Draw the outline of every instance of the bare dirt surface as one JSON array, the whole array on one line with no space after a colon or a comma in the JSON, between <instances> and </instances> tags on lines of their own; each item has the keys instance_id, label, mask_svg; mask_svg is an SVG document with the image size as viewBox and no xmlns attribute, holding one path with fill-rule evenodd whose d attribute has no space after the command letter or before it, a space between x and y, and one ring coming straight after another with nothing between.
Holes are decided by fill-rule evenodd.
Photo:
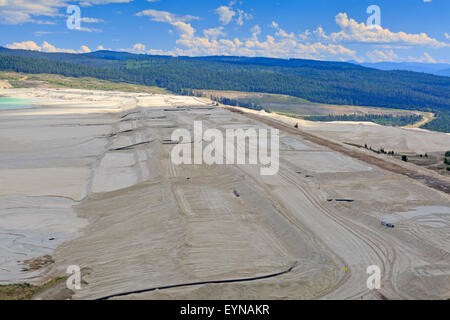
<instances>
[{"instance_id":1,"label":"bare dirt surface","mask_svg":"<svg viewBox=\"0 0 450 320\"><path fill-rule=\"evenodd\" d=\"M283 271L298 262L291 271L271 278L235 283L213 283L127 295L116 299L444 299L450 297L450 263L448 235L450 231L450 195L411 175L418 174L430 179L444 179L412 164L402 164L346 146L335 139L327 139L324 127L305 126L298 130L284 122L254 114L243 114L212 106L207 100L186 97L76 90L9 90L0 91L12 96L41 99L40 109L0 111L0 166L9 182L0 189L0 221L7 216L9 222L0 224L0 247L0 270L13 267L11 258L21 261L51 253L55 262L41 278L65 275L67 265L78 265L84 270L82 288L70 294L72 299L95 299L115 294L186 283L258 277ZM177 128L193 129L193 121L202 120L204 128L214 128L223 132L228 128L280 128L280 170L276 176L261 176L258 165L173 165L170 155L173 145L170 134ZM367 266L380 266L382 289L373 291L367 288ZM30 250L23 252L14 247L15 240L9 237L12 233L25 238L43 230L43 237L28 241ZM421 138L430 147L438 147L441 134L402 129ZM62 287L40 294L39 299L67 298L67 290ZM393 229L382 226L381 221L390 219L396 222ZM54 250L47 245L53 237L61 240ZM371 130L379 129L381 135L385 127L371 126ZM26 219L36 218L32 228ZM36 248L45 253L32 255ZM22 279L31 275L22 271ZM58 230L57 236L47 230ZM27 258L16 259L18 253Z\"/></svg>"},{"instance_id":2,"label":"bare dirt surface","mask_svg":"<svg viewBox=\"0 0 450 320\"><path fill-rule=\"evenodd\" d=\"M396 163L388 159L368 154L368 152L364 152L323 138L291 127L283 123L275 122L269 118L262 118L252 114L247 116L254 118L271 125L276 128L296 134L309 141L326 147L340 153L376 166L383 169L408 176L409 177L423 182L431 187L444 192L450 194L450 179L447 177L438 175L435 172L417 167L408 166L398 161Z\"/></svg>"},{"instance_id":3,"label":"bare dirt surface","mask_svg":"<svg viewBox=\"0 0 450 320\"><path fill-rule=\"evenodd\" d=\"M5 80L0 80L0 89L7 89L12 88L11 83L10 85L9 81Z\"/></svg>"},{"instance_id":4,"label":"bare dirt surface","mask_svg":"<svg viewBox=\"0 0 450 320\"><path fill-rule=\"evenodd\" d=\"M422 120L419 121L411 125L406 126L403 128L419 128L430 122L435 118L435 114L431 112L418 112L416 113L422 116Z\"/></svg>"},{"instance_id":5,"label":"bare dirt surface","mask_svg":"<svg viewBox=\"0 0 450 320\"><path fill-rule=\"evenodd\" d=\"M205 97L212 97L216 99L220 97L242 101L250 101L259 105L276 113L284 114L295 116L309 116L346 115L350 114L365 115L369 114L386 115L402 116L417 114L429 117L432 113L404 110L372 107L366 106L336 105L316 103L292 96L277 94L234 91L210 90L194 90L195 93L201 94Z\"/></svg>"}]
</instances>

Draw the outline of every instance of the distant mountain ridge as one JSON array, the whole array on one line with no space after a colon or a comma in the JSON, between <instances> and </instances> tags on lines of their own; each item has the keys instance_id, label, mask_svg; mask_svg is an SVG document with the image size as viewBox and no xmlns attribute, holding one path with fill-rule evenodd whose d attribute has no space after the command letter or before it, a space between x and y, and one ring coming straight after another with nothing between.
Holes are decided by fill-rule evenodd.
<instances>
[{"instance_id":1,"label":"distant mountain ridge","mask_svg":"<svg viewBox=\"0 0 450 320\"><path fill-rule=\"evenodd\" d=\"M355 61L348 61L351 63L357 64L362 66L386 71L391 70L400 70L432 74L440 76L445 76L450 77L450 64L436 63L430 63L408 62L389 62L367 63L359 63Z\"/></svg>"},{"instance_id":2,"label":"distant mountain ridge","mask_svg":"<svg viewBox=\"0 0 450 320\"><path fill-rule=\"evenodd\" d=\"M56 61L62 61L76 63L91 64L88 62L112 61L119 62L129 60L136 60L140 61L152 58L173 59L180 59L194 61L217 62L244 65L258 65L267 66L290 67L310 67L312 66L317 68L324 67L328 68L332 67L347 68L353 69L362 67L354 63L300 59L284 59L261 57L224 56L200 56L196 57L182 56L177 57L162 55L156 55L138 54L121 51L113 51L103 50L87 53L80 54L68 53L49 53L37 51L14 49L10 49L0 46L0 54L12 55Z\"/></svg>"}]
</instances>

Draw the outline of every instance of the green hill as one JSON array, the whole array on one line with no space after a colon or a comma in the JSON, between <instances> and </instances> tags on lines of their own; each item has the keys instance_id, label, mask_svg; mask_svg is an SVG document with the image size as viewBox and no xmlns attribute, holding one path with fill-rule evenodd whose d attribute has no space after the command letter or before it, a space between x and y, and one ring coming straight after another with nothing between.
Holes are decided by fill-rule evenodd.
<instances>
[{"instance_id":1,"label":"green hill","mask_svg":"<svg viewBox=\"0 0 450 320\"><path fill-rule=\"evenodd\" d=\"M122 52L101 51L84 54L47 53L0 48L0 70L6 70L30 73L51 73L74 77L92 77L100 79L161 87L176 93L190 92L188 89L228 90L282 94L303 98L313 102L342 105L355 105L426 111L437 113L437 118L425 126L429 129L450 132L450 78L421 73L405 71L385 71L368 68L349 63L293 59L252 58L244 57L177 57L138 55Z\"/></svg>"}]
</instances>

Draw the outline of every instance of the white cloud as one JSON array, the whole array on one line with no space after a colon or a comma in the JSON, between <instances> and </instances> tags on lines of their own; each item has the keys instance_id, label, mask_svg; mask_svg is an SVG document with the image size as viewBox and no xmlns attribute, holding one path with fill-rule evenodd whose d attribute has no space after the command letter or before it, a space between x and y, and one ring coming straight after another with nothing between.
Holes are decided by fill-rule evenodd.
<instances>
[{"instance_id":1,"label":"white cloud","mask_svg":"<svg viewBox=\"0 0 450 320\"><path fill-rule=\"evenodd\" d=\"M132 0L83 0L81 1L77 1L81 4L80 5L86 6L99 5L103 5L113 3L128 3L134 1Z\"/></svg>"},{"instance_id":2,"label":"white cloud","mask_svg":"<svg viewBox=\"0 0 450 320\"><path fill-rule=\"evenodd\" d=\"M188 21L200 19L194 16L188 15L182 16L176 15L166 11L161 11L150 9L152 10L145 10L136 14L138 16L147 16L153 21L159 22L168 23L174 27L178 32L181 36L182 39L190 39L195 35L195 30Z\"/></svg>"},{"instance_id":3,"label":"white cloud","mask_svg":"<svg viewBox=\"0 0 450 320\"><path fill-rule=\"evenodd\" d=\"M26 22L31 22L32 20L29 13L11 10L6 10L2 8L1 10L0 8L0 23L5 24L20 24Z\"/></svg>"},{"instance_id":4,"label":"white cloud","mask_svg":"<svg viewBox=\"0 0 450 320\"><path fill-rule=\"evenodd\" d=\"M58 48L51 44L46 41L43 42L41 46L40 46L33 41L24 41L22 42L15 42L11 44L6 45L7 48L12 49L16 49L29 50L45 52L54 53L54 52L75 53L88 53L92 51L87 47L88 46L82 45L78 51L76 51L72 49L68 49Z\"/></svg>"},{"instance_id":5,"label":"white cloud","mask_svg":"<svg viewBox=\"0 0 450 320\"><path fill-rule=\"evenodd\" d=\"M0 23L5 24L19 24L31 22L32 23L49 24L55 22L47 21L43 21L37 18L43 17L52 18L62 17L66 14L65 10L69 5L77 2L77 1L62 0L0 0ZM110 3L127 3L133 0L86 0L84 1L78 1L79 6L103 5Z\"/></svg>"},{"instance_id":6,"label":"white cloud","mask_svg":"<svg viewBox=\"0 0 450 320\"><path fill-rule=\"evenodd\" d=\"M149 16L152 21L161 22L171 23L178 22L186 22L199 19L199 17L194 16L190 15L186 15L182 16L178 15L165 11L162 11L150 9L149 10L145 10L140 12L135 15L138 16Z\"/></svg>"},{"instance_id":7,"label":"white cloud","mask_svg":"<svg viewBox=\"0 0 450 320\"><path fill-rule=\"evenodd\" d=\"M32 41L25 41L21 42L15 42L12 44L10 44L6 45L7 48L12 49L31 50L36 51L41 51L42 48Z\"/></svg>"},{"instance_id":8,"label":"white cloud","mask_svg":"<svg viewBox=\"0 0 450 320\"><path fill-rule=\"evenodd\" d=\"M92 51L89 49L90 48L84 45L83 44L80 48L79 52L84 53L88 53Z\"/></svg>"},{"instance_id":9,"label":"white cloud","mask_svg":"<svg viewBox=\"0 0 450 320\"><path fill-rule=\"evenodd\" d=\"M200 18L190 15L179 15L168 12L150 9L139 12L135 16L144 16L155 22L160 22L169 24L180 35L176 41L177 46L173 50L167 51L147 48L143 43L136 43L132 48L124 50L136 53L179 55L226 55L263 56L283 58L296 58L334 60L347 60L352 59L363 61L357 55L355 50L350 49L343 45L343 42L376 44L379 48L365 53L365 59L369 61L395 61L399 58L392 48L416 45L426 45L430 47L442 47L443 43L429 37L425 34L409 34L402 32L395 33L385 29L372 29L347 17L345 13L338 14L335 19L341 31L328 34L320 26L312 32L308 30L298 34L283 29L278 22L273 21L271 25L274 31L261 39L262 30L260 26L256 25L251 28L249 38L226 38L227 35L223 26L208 28L197 33L191 22ZM74 53L91 52L88 47L83 46L78 50L65 49L57 48L45 41L41 46L31 41L9 44L8 47L43 51L48 52L70 52ZM233 9L234 3L218 8L220 12L219 17L224 25L234 21L238 25L242 25L245 21L252 18L240 9ZM411 61L435 61L429 54L425 53L421 58L407 57ZM83 22L88 23L101 23L101 19L84 17ZM83 5L90 5L110 2L111 1L88 1ZM92 32L101 30L82 27L82 31ZM96 50L105 50L104 46L98 46ZM56 2L63 2L59 0L50 0ZM229 8L222 11L222 7ZM8 0L0 0L0 3ZM448 33L444 34L448 39ZM119 0L115 2L123 2Z\"/></svg>"},{"instance_id":10,"label":"white cloud","mask_svg":"<svg viewBox=\"0 0 450 320\"><path fill-rule=\"evenodd\" d=\"M252 39L255 40L257 40L259 35L261 34L261 29L259 25L255 25L255 26L251 28L252 35Z\"/></svg>"},{"instance_id":11,"label":"white cloud","mask_svg":"<svg viewBox=\"0 0 450 320\"><path fill-rule=\"evenodd\" d=\"M37 37L38 37L45 35L50 34L53 32L43 31L37 31L33 33L35 34L34 35Z\"/></svg>"},{"instance_id":12,"label":"white cloud","mask_svg":"<svg viewBox=\"0 0 450 320\"><path fill-rule=\"evenodd\" d=\"M448 33L444 33L444 34L446 38L446 39L450 39L450 35Z\"/></svg>"},{"instance_id":13,"label":"white cloud","mask_svg":"<svg viewBox=\"0 0 450 320\"><path fill-rule=\"evenodd\" d=\"M280 28L277 22L272 22L272 27L276 29L275 35L267 35L265 40L261 41L259 39L262 32L260 25L256 25L251 28L251 38L243 40L238 38L228 39L225 38L226 34L223 26L202 30L202 36L196 35L196 29L188 22L199 18L191 16L180 16L166 11L150 10L146 10L135 14L138 16L147 16L153 21L167 23L174 27L180 35L175 44L181 46L168 51L153 49L146 50L147 54L177 55L185 55L189 56L202 55L230 55L253 56L263 56L283 58L327 59L340 60L356 59L356 52L341 45L332 43L327 44L319 41L315 42L301 43L312 34L308 31L297 36L293 32L289 33ZM223 24L229 24L236 14L229 13L234 3L230 3L228 9L224 9L225 6L218 8L219 15ZM242 13L242 19L244 19L244 13ZM145 50L142 46L141 51Z\"/></svg>"},{"instance_id":14,"label":"white cloud","mask_svg":"<svg viewBox=\"0 0 450 320\"><path fill-rule=\"evenodd\" d=\"M127 51L138 54L142 54L146 53L146 46L144 44L140 43L136 43L131 50L127 50Z\"/></svg>"},{"instance_id":15,"label":"white cloud","mask_svg":"<svg viewBox=\"0 0 450 320\"><path fill-rule=\"evenodd\" d=\"M384 51L376 49L374 50L366 53L367 58L368 57L370 62L392 62L398 60L398 55L392 50L393 49Z\"/></svg>"},{"instance_id":16,"label":"white cloud","mask_svg":"<svg viewBox=\"0 0 450 320\"><path fill-rule=\"evenodd\" d=\"M188 55L186 56L205 55L228 55L251 56L262 56L282 58L330 59L336 60L343 60L356 59L356 52L338 44L324 44L320 42L310 43L302 43L297 40L286 33L286 37L279 29L277 32L280 36L267 35L264 41L259 40L262 31L260 25L256 25L250 29L252 33L250 38L243 41L237 38L231 39L220 38L226 35L223 34L222 27L203 30L203 37L194 34L190 37L182 37L175 42L183 48L176 48L170 51L154 50L148 50L147 54Z\"/></svg>"},{"instance_id":17,"label":"white cloud","mask_svg":"<svg viewBox=\"0 0 450 320\"><path fill-rule=\"evenodd\" d=\"M190 39L194 36L195 32L195 30L190 24L183 22L179 21L172 24L176 29L179 33L183 39Z\"/></svg>"},{"instance_id":18,"label":"white cloud","mask_svg":"<svg viewBox=\"0 0 450 320\"><path fill-rule=\"evenodd\" d=\"M231 9L233 8L226 6L221 6L215 10L216 14L219 15L219 21L220 21L225 25L229 24L232 20L233 18L236 14L236 12Z\"/></svg>"},{"instance_id":19,"label":"white cloud","mask_svg":"<svg viewBox=\"0 0 450 320\"><path fill-rule=\"evenodd\" d=\"M237 9L238 15L236 22L239 26L243 26L245 20L249 20L253 19L253 17L252 15L245 12L243 10Z\"/></svg>"},{"instance_id":20,"label":"white cloud","mask_svg":"<svg viewBox=\"0 0 450 320\"><path fill-rule=\"evenodd\" d=\"M334 19L341 29L341 31L327 35L320 27L316 30L315 34L319 37L325 40L335 42L351 42L371 44L387 44L427 46L435 48L440 48L448 46L447 44L430 37L425 33L415 34L410 34L403 32L393 32L388 29L382 28L370 28L363 23L359 23L353 19L349 19L346 13L339 13Z\"/></svg>"},{"instance_id":21,"label":"white cloud","mask_svg":"<svg viewBox=\"0 0 450 320\"><path fill-rule=\"evenodd\" d=\"M221 27L217 27L219 28L211 28L203 30L203 33L205 37L213 39L216 39L221 36L226 36L226 33L222 30L225 28Z\"/></svg>"},{"instance_id":22,"label":"white cloud","mask_svg":"<svg viewBox=\"0 0 450 320\"><path fill-rule=\"evenodd\" d=\"M37 51L50 52L54 52L63 51L65 50L58 50L56 47L45 41L44 42L41 48L37 49ZM35 46L37 46L36 43Z\"/></svg>"},{"instance_id":23,"label":"white cloud","mask_svg":"<svg viewBox=\"0 0 450 320\"><path fill-rule=\"evenodd\" d=\"M266 41L252 40L248 40L244 43L238 39L231 40L229 39L221 39L217 41L206 42L197 42L189 50L185 50L183 54L194 55L202 54L215 55L219 54L226 55L253 56L262 56L278 58L293 58L316 59L332 59L347 60L354 57L356 53L340 45L332 44L323 44L319 42L303 44L290 39L276 40L271 36L267 36Z\"/></svg>"},{"instance_id":24,"label":"white cloud","mask_svg":"<svg viewBox=\"0 0 450 320\"><path fill-rule=\"evenodd\" d=\"M242 26L243 26L245 21L253 19L253 16L250 14L241 9L233 9L235 2L232 1L228 6L221 6L216 9L215 12L219 17L219 21L224 25L228 25L233 19L235 17L236 17L235 21L237 25Z\"/></svg>"},{"instance_id":25,"label":"white cloud","mask_svg":"<svg viewBox=\"0 0 450 320\"><path fill-rule=\"evenodd\" d=\"M436 63L436 61L428 52L424 52L423 56L419 57L415 57L409 56L405 58L399 57L392 49L384 51L376 49L365 54L370 59L367 61L374 62L409 62L432 63Z\"/></svg>"},{"instance_id":26,"label":"white cloud","mask_svg":"<svg viewBox=\"0 0 450 320\"><path fill-rule=\"evenodd\" d=\"M296 37L294 33L293 32L289 33L282 29L277 22L273 21L271 25L271 27L277 30L276 34L275 34L277 37L286 38L296 39Z\"/></svg>"},{"instance_id":27,"label":"white cloud","mask_svg":"<svg viewBox=\"0 0 450 320\"><path fill-rule=\"evenodd\" d=\"M436 63L436 61L435 59L431 57L431 55L426 52L425 52L423 56L418 58L413 57L409 56L407 59L407 61L412 62L429 63Z\"/></svg>"},{"instance_id":28,"label":"white cloud","mask_svg":"<svg viewBox=\"0 0 450 320\"><path fill-rule=\"evenodd\" d=\"M81 26L78 28L73 29L73 31L78 31L87 32L91 33L89 32L94 32L99 33L104 31L102 29L92 28L90 28Z\"/></svg>"},{"instance_id":29,"label":"white cloud","mask_svg":"<svg viewBox=\"0 0 450 320\"><path fill-rule=\"evenodd\" d=\"M168 51L157 49L149 49L147 52L147 54L152 55L162 55L175 56L180 55L177 52L173 51Z\"/></svg>"},{"instance_id":30,"label":"white cloud","mask_svg":"<svg viewBox=\"0 0 450 320\"><path fill-rule=\"evenodd\" d=\"M81 22L88 23L99 23L104 22L104 20L96 18L82 17L81 20Z\"/></svg>"}]
</instances>

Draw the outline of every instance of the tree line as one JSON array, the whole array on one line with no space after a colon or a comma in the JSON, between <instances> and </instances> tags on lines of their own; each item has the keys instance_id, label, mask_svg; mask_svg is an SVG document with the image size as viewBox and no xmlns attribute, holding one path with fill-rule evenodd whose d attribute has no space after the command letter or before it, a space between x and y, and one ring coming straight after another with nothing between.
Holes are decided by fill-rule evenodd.
<instances>
[{"instance_id":1,"label":"tree line","mask_svg":"<svg viewBox=\"0 0 450 320\"><path fill-rule=\"evenodd\" d=\"M39 59L25 56L28 52L21 52L22 56L11 55L11 50L0 54L0 70L8 70L27 73L50 73L76 77L91 77L106 80L161 87L181 95L186 89L211 90L229 90L281 94L302 98L314 102L331 104L367 106L426 111L434 113L438 116L424 127L428 129L450 132L450 78L404 71L384 71L367 68L346 63L331 63L296 60L291 62L279 59L221 58L195 58L147 56L136 58L131 54L123 54L114 61L114 54L109 54L107 59L94 55L76 55L74 59L77 63L66 62L72 56L60 54L56 55L39 53ZM41 59L49 55L51 60ZM37 53L29 53L31 57Z\"/></svg>"}]
</instances>

